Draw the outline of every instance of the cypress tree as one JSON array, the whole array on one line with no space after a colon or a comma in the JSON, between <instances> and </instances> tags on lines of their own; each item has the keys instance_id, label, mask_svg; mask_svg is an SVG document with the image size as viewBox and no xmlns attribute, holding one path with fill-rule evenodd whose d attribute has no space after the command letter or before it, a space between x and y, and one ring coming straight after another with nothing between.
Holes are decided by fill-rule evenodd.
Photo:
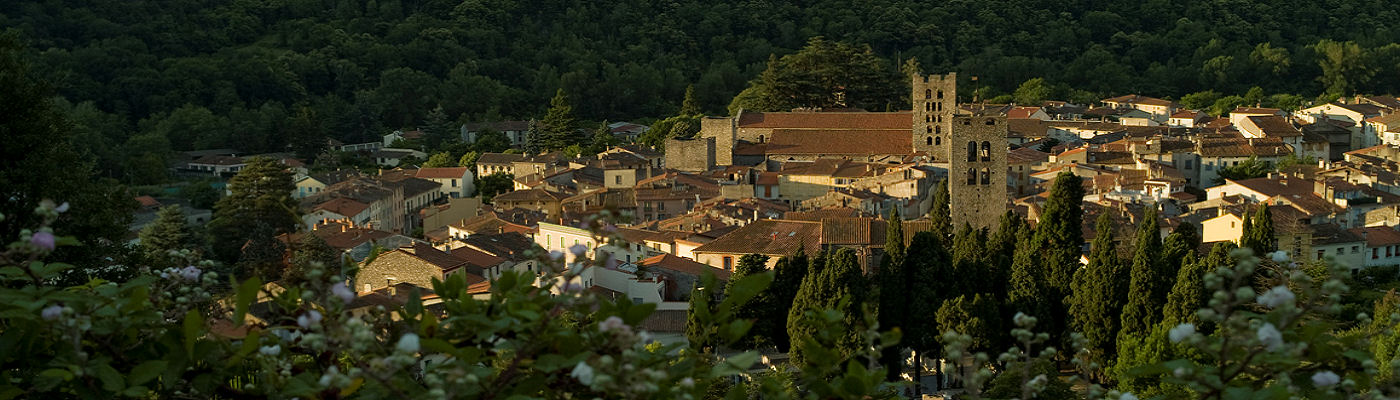
<instances>
[{"instance_id":1,"label":"cypress tree","mask_svg":"<svg viewBox=\"0 0 1400 400\"><path fill-rule=\"evenodd\" d=\"M1116 355L1116 336L1119 330L1120 314L1125 303L1129 284L1127 271L1118 256L1118 251L1112 235L1114 222L1106 211L1097 218L1094 238L1087 266L1076 273L1070 305L1070 314L1074 329L1084 335L1093 360L1100 365L1107 365Z\"/></svg>"},{"instance_id":2,"label":"cypress tree","mask_svg":"<svg viewBox=\"0 0 1400 400\"><path fill-rule=\"evenodd\" d=\"M1252 216L1246 217L1251 220L1245 224L1240 247L1252 249L1256 255L1262 256L1277 250L1277 243L1270 208L1264 204L1259 204Z\"/></svg>"},{"instance_id":3,"label":"cypress tree","mask_svg":"<svg viewBox=\"0 0 1400 400\"><path fill-rule=\"evenodd\" d=\"M903 238L902 220L896 207L891 212L887 221L886 240L884 247L884 252L878 272L878 285L877 289L879 302L878 311L880 330L904 330L909 314L907 297L911 288L911 282L906 279L905 249ZM897 379L899 373L903 370L899 347L892 346L882 350L882 363L887 367L887 380Z\"/></svg>"},{"instance_id":4,"label":"cypress tree","mask_svg":"<svg viewBox=\"0 0 1400 400\"><path fill-rule=\"evenodd\" d=\"M1017 244L1017 236L1023 229L1028 229L1028 225L1024 218L1009 209L1003 215L996 231L990 237L987 244L990 260L987 264L988 269L987 274L992 294L1000 301L1004 302L1006 293L1006 286L1010 276L1010 270Z\"/></svg>"},{"instance_id":5,"label":"cypress tree","mask_svg":"<svg viewBox=\"0 0 1400 400\"><path fill-rule=\"evenodd\" d=\"M740 258L725 288L725 293L729 293L735 283L745 277L767 272L766 263L770 257L757 254L748 254ZM767 299L761 299L757 296L744 303L735 305L733 312L736 318L751 320L756 323L766 317L766 312L769 305L763 304ZM746 350L753 349L770 340L765 336L767 332L760 332L751 328L750 333L732 345L736 348Z\"/></svg>"},{"instance_id":6,"label":"cypress tree","mask_svg":"<svg viewBox=\"0 0 1400 400\"><path fill-rule=\"evenodd\" d=\"M987 273L986 261L988 257L984 244L988 241L984 230L973 229L969 224L965 224L954 237L953 246L953 273L949 278L952 282L950 297L962 294L971 295L977 293L990 292L991 288L989 284L990 277Z\"/></svg>"},{"instance_id":7,"label":"cypress tree","mask_svg":"<svg viewBox=\"0 0 1400 400\"><path fill-rule=\"evenodd\" d=\"M910 284L910 289L905 299L908 309L901 345L913 350L916 354L914 368L916 375L923 370L920 361L923 355L937 355L942 353L942 347L939 340L944 329L934 317L943 303L951 292L946 278L953 274L951 256L944 246L944 242L932 232L919 232L913 237L905 262L905 280Z\"/></svg>"},{"instance_id":8,"label":"cypress tree","mask_svg":"<svg viewBox=\"0 0 1400 400\"><path fill-rule=\"evenodd\" d=\"M1051 189L1035 233L1036 244L1044 253L1046 278L1050 291L1046 299L1058 304L1068 293L1073 273L1078 267L1083 242L1082 231L1082 200L1085 192L1081 184L1081 178L1066 170L1058 174Z\"/></svg>"},{"instance_id":9,"label":"cypress tree","mask_svg":"<svg viewBox=\"0 0 1400 400\"><path fill-rule=\"evenodd\" d=\"M1162 276L1165 287L1171 287L1175 282L1174 278L1180 269L1185 267L1185 260L1189 257L1195 260L1196 247L1190 244L1191 239L1185 236L1180 232L1173 232L1166 237L1163 241L1163 251L1161 257ZM1189 224L1183 222L1183 226Z\"/></svg>"},{"instance_id":10,"label":"cypress tree","mask_svg":"<svg viewBox=\"0 0 1400 400\"><path fill-rule=\"evenodd\" d=\"M230 194L220 199L215 206L213 218L210 223L212 237L218 238L213 249L222 260L231 261L238 259L246 243L251 240L258 240L264 243L278 241L269 239L276 235L294 231L301 223L298 213L298 203L290 197L294 187L291 173L278 161L264 157L255 157L247 161L247 166L229 181L228 188Z\"/></svg>"},{"instance_id":11,"label":"cypress tree","mask_svg":"<svg viewBox=\"0 0 1400 400\"><path fill-rule=\"evenodd\" d=\"M161 208L158 212L155 220L140 231L140 246L151 266L159 268L175 267L168 252L172 250L187 249L191 243L191 233L188 227L184 213L179 205L172 205Z\"/></svg>"},{"instance_id":12,"label":"cypress tree","mask_svg":"<svg viewBox=\"0 0 1400 400\"><path fill-rule=\"evenodd\" d=\"M687 85L685 92L679 115L684 116L692 116L702 114L699 106L694 97L694 85Z\"/></svg>"},{"instance_id":13,"label":"cypress tree","mask_svg":"<svg viewBox=\"0 0 1400 400\"><path fill-rule=\"evenodd\" d=\"M691 349L702 352L712 352L719 343L718 335L713 324L707 322L711 311L715 304L711 288L697 284L690 293L689 305L685 330L685 336ZM702 281L714 282L712 275Z\"/></svg>"},{"instance_id":14,"label":"cypress tree","mask_svg":"<svg viewBox=\"0 0 1400 400\"><path fill-rule=\"evenodd\" d=\"M795 254L779 259L774 268L776 276L770 287L759 294L756 299L765 305L765 317L755 322L754 329L771 341L771 345L779 349L789 349L791 345L787 331L789 312L793 305L796 296L807 275L809 267L809 260L800 248Z\"/></svg>"},{"instance_id":15,"label":"cypress tree","mask_svg":"<svg viewBox=\"0 0 1400 400\"><path fill-rule=\"evenodd\" d=\"M1000 350L992 347L1003 330L1000 323L1002 319L996 301L990 293L986 294L979 293L974 295L961 295L942 303L936 314L937 323L942 329L955 331L959 333L968 335L973 338L970 350L990 352Z\"/></svg>"},{"instance_id":16,"label":"cypress tree","mask_svg":"<svg viewBox=\"0 0 1400 400\"><path fill-rule=\"evenodd\" d=\"M1143 221L1138 227L1136 242L1136 249L1131 270L1128 300L1122 315L1121 335L1136 335L1144 333L1160 320L1162 310L1169 287L1163 283L1164 279L1161 265L1165 264L1161 259L1163 250L1156 208L1148 208Z\"/></svg>"},{"instance_id":17,"label":"cypress tree","mask_svg":"<svg viewBox=\"0 0 1400 400\"><path fill-rule=\"evenodd\" d=\"M787 316L786 326L789 339L789 352L792 362L801 363L801 348L806 340L811 339L816 329L803 321L806 311L819 310L824 307L825 301L823 287L823 280L830 252L823 251L811 258L807 267L807 271L793 300Z\"/></svg>"},{"instance_id":18,"label":"cypress tree","mask_svg":"<svg viewBox=\"0 0 1400 400\"><path fill-rule=\"evenodd\" d=\"M933 194L933 201L930 213L931 230L940 240L947 241L951 238L954 229L952 225L950 207L951 199L947 179L945 178L938 183Z\"/></svg>"},{"instance_id":19,"label":"cypress tree","mask_svg":"<svg viewBox=\"0 0 1400 400\"><path fill-rule=\"evenodd\" d=\"M1020 312L1037 318L1041 321L1051 321L1051 312L1047 292L1045 274L1042 269L1040 253L1040 248L1030 236L1022 236L1018 242L1011 270L1007 303L1013 313Z\"/></svg>"},{"instance_id":20,"label":"cypress tree","mask_svg":"<svg viewBox=\"0 0 1400 400\"><path fill-rule=\"evenodd\" d=\"M1199 326L1201 323L1195 312L1205 305L1207 300L1203 280L1207 267L1206 260L1199 259L1194 253L1190 253L1183 261L1182 267L1176 276L1176 280L1168 297L1163 312L1164 321L1169 325L1175 325L1181 323L1191 323Z\"/></svg>"}]
</instances>

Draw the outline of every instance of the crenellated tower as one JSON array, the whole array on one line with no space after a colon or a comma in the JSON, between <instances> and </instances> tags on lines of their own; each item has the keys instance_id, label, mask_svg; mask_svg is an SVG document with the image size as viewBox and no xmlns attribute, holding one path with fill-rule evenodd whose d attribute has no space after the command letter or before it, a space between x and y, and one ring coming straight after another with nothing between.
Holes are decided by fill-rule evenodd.
<instances>
[{"instance_id":1,"label":"crenellated tower","mask_svg":"<svg viewBox=\"0 0 1400 400\"><path fill-rule=\"evenodd\" d=\"M911 105L913 109L912 116L912 140L914 151L925 153L931 162L949 162L949 135L952 129L952 117L957 109L956 96L956 72L943 75L924 75L916 73L911 76Z\"/></svg>"}]
</instances>

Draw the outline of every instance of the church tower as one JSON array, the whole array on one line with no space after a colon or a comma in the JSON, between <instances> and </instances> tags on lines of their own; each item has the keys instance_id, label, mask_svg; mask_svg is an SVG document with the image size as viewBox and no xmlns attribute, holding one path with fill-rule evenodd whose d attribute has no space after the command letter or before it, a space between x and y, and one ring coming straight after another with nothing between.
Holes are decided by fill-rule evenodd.
<instances>
[{"instance_id":1,"label":"church tower","mask_svg":"<svg viewBox=\"0 0 1400 400\"><path fill-rule=\"evenodd\" d=\"M956 110L956 73L949 73L945 75L930 75L924 76L920 73L911 74L911 96L913 137L912 141L914 151L926 153L929 161L941 163L949 161L949 135L953 126L952 118Z\"/></svg>"},{"instance_id":2,"label":"church tower","mask_svg":"<svg viewBox=\"0 0 1400 400\"><path fill-rule=\"evenodd\" d=\"M1002 215L1005 211L1007 202L1007 162L1008 146L1006 136L1008 130L1006 117L999 115L959 115L951 118L951 133L947 139L951 152L945 155L950 160L948 173L951 217L955 229L960 229L965 223L977 228L997 229Z\"/></svg>"}]
</instances>

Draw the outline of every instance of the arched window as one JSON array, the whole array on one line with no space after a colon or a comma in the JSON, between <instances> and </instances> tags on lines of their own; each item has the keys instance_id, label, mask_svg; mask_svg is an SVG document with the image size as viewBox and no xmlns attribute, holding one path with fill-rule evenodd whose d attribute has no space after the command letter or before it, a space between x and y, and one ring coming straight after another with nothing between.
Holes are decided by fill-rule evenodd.
<instances>
[{"instance_id":1,"label":"arched window","mask_svg":"<svg viewBox=\"0 0 1400 400\"><path fill-rule=\"evenodd\" d=\"M990 143L987 141L983 141L981 144L981 161L990 161Z\"/></svg>"},{"instance_id":2,"label":"arched window","mask_svg":"<svg viewBox=\"0 0 1400 400\"><path fill-rule=\"evenodd\" d=\"M970 140L967 144L967 161L971 162L977 160L977 147L976 142Z\"/></svg>"},{"instance_id":3,"label":"arched window","mask_svg":"<svg viewBox=\"0 0 1400 400\"><path fill-rule=\"evenodd\" d=\"M941 146L941 137L935 137L934 142L935 145L937 145Z\"/></svg>"},{"instance_id":4,"label":"arched window","mask_svg":"<svg viewBox=\"0 0 1400 400\"><path fill-rule=\"evenodd\" d=\"M928 133L933 133L934 129L933 127L926 127Z\"/></svg>"},{"instance_id":5,"label":"arched window","mask_svg":"<svg viewBox=\"0 0 1400 400\"><path fill-rule=\"evenodd\" d=\"M988 126L995 125L995 121L992 119L988 119L985 121L985 125L990 125Z\"/></svg>"},{"instance_id":6,"label":"arched window","mask_svg":"<svg viewBox=\"0 0 1400 400\"><path fill-rule=\"evenodd\" d=\"M967 171L966 180L966 184L972 185L976 184L977 180L977 174L975 169L969 168Z\"/></svg>"},{"instance_id":7,"label":"arched window","mask_svg":"<svg viewBox=\"0 0 1400 400\"><path fill-rule=\"evenodd\" d=\"M764 135L759 135L758 138L758 142L761 143L765 143L765 139Z\"/></svg>"},{"instance_id":8,"label":"arched window","mask_svg":"<svg viewBox=\"0 0 1400 400\"><path fill-rule=\"evenodd\" d=\"M932 122L933 115L926 115L926 123L928 123Z\"/></svg>"},{"instance_id":9,"label":"arched window","mask_svg":"<svg viewBox=\"0 0 1400 400\"><path fill-rule=\"evenodd\" d=\"M937 134L941 134L941 126L936 126L938 127L934 127L934 132Z\"/></svg>"},{"instance_id":10,"label":"arched window","mask_svg":"<svg viewBox=\"0 0 1400 400\"><path fill-rule=\"evenodd\" d=\"M927 99L931 97L932 97L932 93L931 89L926 89L925 98Z\"/></svg>"},{"instance_id":11,"label":"arched window","mask_svg":"<svg viewBox=\"0 0 1400 400\"><path fill-rule=\"evenodd\" d=\"M931 137L926 137L926 145L933 145L933 138Z\"/></svg>"},{"instance_id":12,"label":"arched window","mask_svg":"<svg viewBox=\"0 0 1400 400\"><path fill-rule=\"evenodd\" d=\"M943 91L941 91L941 90L937 92L937 99L943 99L944 96Z\"/></svg>"},{"instance_id":13,"label":"arched window","mask_svg":"<svg viewBox=\"0 0 1400 400\"><path fill-rule=\"evenodd\" d=\"M931 112L933 110L933 106L931 102L926 102L926 110L927 112Z\"/></svg>"},{"instance_id":14,"label":"arched window","mask_svg":"<svg viewBox=\"0 0 1400 400\"><path fill-rule=\"evenodd\" d=\"M936 103L935 109L940 112L943 111L943 106L941 102L940 103Z\"/></svg>"},{"instance_id":15,"label":"arched window","mask_svg":"<svg viewBox=\"0 0 1400 400\"><path fill-rule=\"evenodd\" d=\"M981 171L981 184L986 185L990 184L990 170L987 168L983 168Z\"/></svg>"}]
</instances>

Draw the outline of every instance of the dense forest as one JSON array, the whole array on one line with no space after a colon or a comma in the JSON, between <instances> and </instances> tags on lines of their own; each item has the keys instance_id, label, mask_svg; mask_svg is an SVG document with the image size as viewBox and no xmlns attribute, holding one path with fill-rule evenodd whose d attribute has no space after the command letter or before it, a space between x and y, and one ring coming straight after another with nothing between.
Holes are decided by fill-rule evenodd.
<instances>
[{"instance_id":1,"label":"dense forest","mask_svg":"<svg viewBox=\"0 0 1400 400\"><path fill-rule=\"evenodd\" d=\"M1382 0L1298 2L1271 0L1098 2L1025 0L921 2L896 0L767 2L763 1L367 0L46 0L0 2L0 22L26 43L37 72L55 88L80 140L75 141L98 162L100 173L137 184L158 173L173 151L229 147L245 152L278 151L330 137L349 143L373 140L390 130L430 125L436 109L451 120L470 121L540 117L558 88L565 90L582 120L643 121L676 115L687 86L694 86L694 99L702 112L718 114L763 71L771 56L790 55L814 37L869 47L894 71L913 58L928 72L957 71L983 100L1011 92L1026 80L1041 78L1062 98L1089 99L1132 92L1171 98L1208 90L1235 96L1258 86L1261 93L1318 96L1400 92L1400 33L1392 23L1400 19L1400 3Z\"/></svg>"}]
</instances>

